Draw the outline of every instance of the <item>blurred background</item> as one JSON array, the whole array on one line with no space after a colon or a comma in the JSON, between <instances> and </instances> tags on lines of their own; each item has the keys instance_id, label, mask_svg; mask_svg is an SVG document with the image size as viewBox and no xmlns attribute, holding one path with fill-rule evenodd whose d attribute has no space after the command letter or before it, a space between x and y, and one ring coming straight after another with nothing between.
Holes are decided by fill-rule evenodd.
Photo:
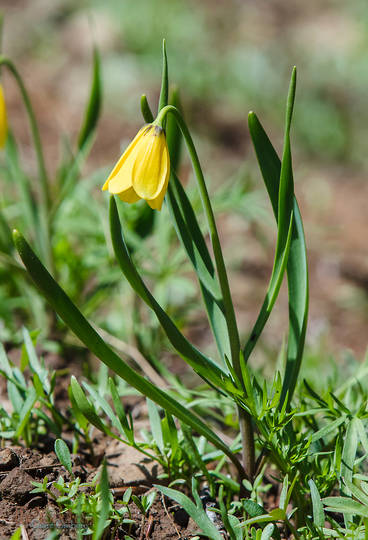
<instances>
[{"instance_id":1,"label":"blurred background","mask_svg":"<svg viewBox=\"0 0 368 540\"><path fill-rule=\"evenodd\" d=\"M275 225L248 134L247 115L251 109L257 113L276 148L281 154L286 95L292 66L298 67L298 81L292 137L296 191L304 221L310 264L311 301L307 344L310 358L327 359L330 354L347 359L350 350L361 360L367 347L368 299L367 207L368 197L368 8L366 0L290 2L282 0L186 0L109 0L105 2L60 0L1 0L1 7L5 16L3 52L14 60L29 90L39 122L47 162L51 175L55 173L61 150L61 135L77 136L91 75L92 46L94 41L100 50L103 72L103 107L95 143L84 169L85 176L98 175L89 196L99 204L101 214L107 211L107 200L98 187L142 123L139 101L144 92L154 110L157 105L161 73L161 40L167 39L170 81L179 86L185 116L194 136L217 212L241 329L246 336L261 304L272 264L275 235ZM35 172L35 160L19 92L10 76L4 72L3 80L10 124L19 143L23 161L28 170ZM259 359L276 355L286 334L287 300L284 288L261 345ZM199 344L211 347L202 312L196 305L196 291L191 290L188 270L186 294L197 313L186 331ZM194 189L189 165L185 155L180 176ZM113 333L119 332L115 320L105 320L100 314L101 324ZM85 208L82 204L77 210L82 216ZM167 228L172 226L166 214Z\"/></svg>"}]
</instances>

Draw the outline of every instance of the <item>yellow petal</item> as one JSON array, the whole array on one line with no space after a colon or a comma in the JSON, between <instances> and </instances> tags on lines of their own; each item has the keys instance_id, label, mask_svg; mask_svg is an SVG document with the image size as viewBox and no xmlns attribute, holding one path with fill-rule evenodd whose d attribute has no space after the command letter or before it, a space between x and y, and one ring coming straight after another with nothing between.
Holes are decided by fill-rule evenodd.
<instances>
[{"instance_id":1,"label":"yellow petal","mask_svg":"<svg viewBox=\"0 0 368 540\"><path fill-rule=\"evenodd\" d=\"M132 203L137 202L140 198L135 192L133 188L132 187L122 192L118 193L119 198L123 201L128 203Z\"/></svg>"},{"instance_id":2,"label":"yellow petal","mask_svg":"<svg viewBox=\"0 0 368 540\"><path fill-rule=\"evenodd\" d=\"M150 126L143 126L139 131L136 136L130 144L126 149L116 164L102 188L102 190L110 189L109 187L110 181L116 177L124 164L132 153L143 134L148 128L148 130L153 126L149 125ZM114 192L117 193L124 190L131 186L131 182L127 186L125 175L121 179L122 184L121 185L121 189Z\"/></svg>"},{"instance_id":3,"label":"yellow petal","mask_svg":"<svg viewBox=\"0 0 368 540\"><path fill-rule=\"evenodd\" d=\"M0 83L0 148L4 147L6 142L8 129L7 117L5 101L3 91L2 85Z\"/></svg>"},{"instance_id":4,"label":"yellow petal","mask_svg":"<svg viewBox=\"0 0 368 540\"><path fill-rule=\"evenodd\" d=\"M135 159L132 171L132 184L137 194L142 198L149 200L153 200L161 194L167 180L170 166L168 149L165 135L162 129L156 126L149 132L145 133L136 149Z\"/></svg>"},{"instance_id":5,"label":"yellow petal","mask_svg":"<svg viewBox=\"0 0 368 540\"><path fill-rule=\"evenodd\" d=\"M147 202L151 208L160 211L163 203L164 198L166 193L170 175L170 171L168 166L166 179L165 181L161 191L154 199L147 199Z\"/></svg>"},{"instance_id":6,"label":"yellow petal","mask_svg":"<svg viewBox=\"0 0 368 540\"><path fill-rule=\"evenodd\" d=\"M119 169L115 176L111 177L108 181L108 188L109 192L113 194L117 194L132 188L132 169L134 165L136 157L137 152L136 147L131 150L129 154L125 160L123 166L119 168Z\"/></svg>"}]
</instances>

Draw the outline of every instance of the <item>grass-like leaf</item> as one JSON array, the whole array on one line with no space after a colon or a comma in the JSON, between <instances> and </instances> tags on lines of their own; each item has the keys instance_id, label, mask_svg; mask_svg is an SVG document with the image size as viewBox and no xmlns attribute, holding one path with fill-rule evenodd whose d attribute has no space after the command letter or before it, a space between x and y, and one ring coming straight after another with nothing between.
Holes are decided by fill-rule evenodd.
<instances>
[{"instance_id":1,"label":"grass-like leaf","mask_svg":"<svg viewBox=\"0 0 368 540\"><path fill-rule=\"evenodd\" d=\"M187 340L148 290L138 272L131 258L123 236L119 217L114 196L110 197L110 228L113 246L116 257L124 275L134 290L155 313L170 342L177 351L196 372L206 381L210 381L214 386L227 392L237 393L241 392L235 386L230 378L223 369L202 353Z\"/></svg>"},{"instance_id":2,"label":"grass-like leaf","mask_svg":"<svg viewBox=\"0 0 368 540\"><path fill-rule=\"evenodd\" d=\"M109 485L106 462L107 461L103 460L100 478L99 483L100 492L101 496L101 505L98 513L96 517L94 527L94 531L92 536L92 540L99 540L102 536L108 524L108 519L110 511L111 504L110 503L110 492Z\"/></svg>"},{"instance_id":3,"label":"grass-like leaf","mask_svg":"<svg viewBox=\"0 0 368 540\"><path fill-rule=\"evenodd\" d=\"M212 331L214 335L218 349L223 360L225 356L230 357L231 353L221 291L217 281L214 266L196 217L190 202L179 180L173 171L171 177L166 199L174 225L177 234L192 264L199 281L200 286Z\"/></svg>"},{"instance_id":4,"label":"grass-like leaf","mask_svg":"<svg viewBox=\"0 0 368 540\"><path fill-rule=\"evenodd\" d=\"M57 456L60 462L71 475L72 473L72 464L70 452L68 447L65 442L61 439L57 439L55 442L54 449Z\"/></svg>"},{"instance_id":5,"label":"grass-like leaf","mask_svg":"<svg viewBox=\"0 0 368 540\"><path fill-rule=\"evenodd\" d=\"M293 204L294 190L290 143L290 128L294 103L296 82L296 72L294 68L291 79L287 104L285 135L284 148L282 161L279 176L277 200L278 201L277 212L277 218L278 230L273 269L264 301L256 322L244 347L244 356L247 361L267 321L272 310L279 292L288 260L293 228ZM249 123L251 132L252 133L251 127L252 123L250 119Z\"/></svg>"},{"instance_id":6,"label":"grass-like leaf","mask_svg":"<svg viewBox=\"0 0 368 540\"><path fill-rule=\"evenodd\" d=\"M159 411L155 403L151 400L147 398L147 405L150 424L152 434L153 438L159 449L162 454L164 453L164 445L163 436Z\"/></svg>"},{"instance_id":7,"label":"grass-like leaf","mask_svg":"<svg viewBox=\"0 0 368 540\"><path fill-rule=\"evenodd\" d=\"M304 347L308 313L308 300L309 292L306 247L302 221L297 201L294 196L293 201L293 210L294 218L292 227L291 242L287 267L289 299L289 328L287 362L283 385L283 400L287 393L290 402L295 387L301 363ZM276 220L278 220L279 210L279 203L278 198L281 168L281 162L265 131L254 113L250 113L248 121L250 133L262 174L272 205Z\"/></svg>"},{"instance_id":8,"label":"grass-like leaf","mask_svg":"<svg viewBox=\"0 0 368 540\"><path fill-rule=\"evenodd\" d=\"M324 513L323 506L319 492L314 482L311 478L308 482L310 489L311 497L313 512L313 523L318 527L323 527L325 522L325 517Z\"/></svg>"},{"instance_id":9,"label":"grass-like leaf","mask_svg":"<svg viewBox=\"0 0 368 540\"><path fill-rule=\"evenodd\" d=\"M154 118L147 100L147 98L145 94L144 93L141 97L140 103L142 115L146 123L152 123L154 120Z\"/></svg>"},{"instance_id":10,"label":"grass-like leaf","mask_svg":"<svg viewBox=\"0 0 368 540\"><path fill-rule=\"evenodd\" d=\"M222 536L206 514L203 508L202 504L198 505L194 504L186 495L174 489L163 486L155 485L155 487L165 495L178 503L188 514L200 528L202 532L212 540L223 540Z\"/></svg>"},{"instance_id":11,"label":"grass-like leaf","mask_svg":"<svg viewBox=\"0 0 368 540\"><path fill-rule=\"evenodd\" d=\"M168 66L166 48L166 44L165 39L163 39L162 48L162 78L160 95L159 99L158 112L164 107L168 105L168 84L169 86L168 77Z\"/></svg>"},{"instance_id":12,"label":"grass-like leaf","mask_svg":"<svg viewBox=\"0 0 368 540\"><path fill-rule=\"evenodd\" d=\"M28 392L25 400L23 404L19 413L19 422L14 436L16 439L20 437L25 429L27 425L33 408L38 398L36 390L32 386Z\"/></svg>"},{"instance_id":13,"label":"grass-like leaf","mask_svg":"<svg viewBox=\"0 0 368 540\"><path fill-rule=\"evenodd\" d=\"M358 438L357 419L353 417L349 422L347 428L343 447L340 471L341 477L348 482L352 482L353 476L354 466L354 462L355 462L358 444ZM351 493L349 489L344 486L342 490L345 495L350 495Z\"/></svg>"},{"instance_id":14,"label":"grass-like leaf","mask_svg":"<svg viewBox=\"0 0 368 540\"><path fill-rule=\"evenodd\" d=\"M93 54L93 72L90 93L88 103L85 111L83 123L78 138L78 148L81 149L92 134L97 124L101 108L102 96L101 71L100 58L97 47L94 47Z\"/></svg>"},{"instance_id":15,"label":"grass-like leaf","mask_svg":"<svg viewBox=\"0 0 368 540\"><path fill-rule=\"evenodd\" d=\"M181 155L182 141L182 135L179 127L173 116L169 115L167 119L166 128L166 137L169 151L170 159L170 166L171 170L177 173L179 168ZM170 90L169 103L178 109L182 114L182 108L180 98L179 90L176 86Z\"/></svg>"},{"instance_id":16,"label":"grass-like leaf","mask_svg":"<svg viewBox=\"0 0 368 540\"><path fill-rule=\"evenodd\" d=\"M368 507L367 507L359 502L347 497L327 497L322 499L322 501L326 506L325 510L327 511L343 513L343 514L360 516L368 518Z\"/></svg>"},{"instance_id":17,"label":"grass-like leaf","mask_svg":"<svg viewBox=\"0 0 368 540\"><path fill-rule=\"evenodd\" d=\"M227 455L241 473L245 474L237 459L225 443L199 418L188 410L166 392L162 391L136 372L127 364L108 346L91 326L74 304L52 277L37 257L23 237L18 231L13 231L13 238L17 250L31 277L40 291L53 308L87 348L111 369L115 373L144 395L150 398L163 408L203 436L215 446Z\"/></svg>"}]
</instances>

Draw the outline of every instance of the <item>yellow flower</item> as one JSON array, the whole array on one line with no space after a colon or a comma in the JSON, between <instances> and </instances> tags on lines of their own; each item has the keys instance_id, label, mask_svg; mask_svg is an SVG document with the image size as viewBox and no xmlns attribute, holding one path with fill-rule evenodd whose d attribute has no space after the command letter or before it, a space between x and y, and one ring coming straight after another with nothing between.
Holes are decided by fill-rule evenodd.
<instances>
[{"instance_id":1,"label":"yellow flower","mask_svg":"<svg viewBox=\"0 0 368 540\"><path fill-rule=\"evenodd\" d=\"M121 200L132 204L140 199L146 200L150 207L157 210L161 210L164 197L166 192L170 174L170 163L168 147L163 129L159 125L149 124L142 128L122 155L106 181L102 189L118 195Z\"/></svg>"},{"instance_id":2,"label":"yellow flower","mask_svg":"<svg viewBox=\"0 0 368 540\"><path fill-rule=\"evenodd\" d=\"M7 118L5 102L2 86L0 83L0 148L4 148L6 142L8 129Z\"/></svg>"}]
</instances>

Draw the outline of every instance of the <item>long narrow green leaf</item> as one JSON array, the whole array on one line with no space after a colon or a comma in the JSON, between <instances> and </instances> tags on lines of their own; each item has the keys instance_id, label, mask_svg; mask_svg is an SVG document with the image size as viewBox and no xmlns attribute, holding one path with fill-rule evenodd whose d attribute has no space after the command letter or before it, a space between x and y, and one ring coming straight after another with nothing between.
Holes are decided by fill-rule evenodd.
<instances>
[{"instance_id":1,"label":"long narrow green leaf","mask_svg":"<svg viewBox=\"0 0 368 540\"><path fill-rule=\"evenodd\" d=\"M308 482L310 489L311 497L313 512L313 523L318 527L323 527L325 522L325 517L324 513L323 506L319 492L314 482L311 478Z\"/></svg>"},{"instance_id":2,"label":"long narrow green leaf","mask_svg":"<svg viewBox=\"0 0 368 540\"><path fill-rule=\"evenodd\" d=\"M37 248L40 253L43 253L42 249L40 232L38 226L38 221L35 197L31 189L29 181L21 167L19 153L16 141L11 131L9 131L6 144L6 154L5 154L7 170L9 171L9 175L14 185L18 187L21 205L22 218L24 219L24 224L27 228L34 235L37 242Z\"/></svg>"},{"instance_id":3,"label":"long narrow green leaf","mask_svg":"<svg viewBox=\"0 0 368 540\"><path fill-rule=\"evenodd\" d=\"M141 97L141 101L140 102L142 115L146 123L152 123L154 120L154 118L149 105L147 99L146 95L143 94Z\"/></svg>"},{"instance_id":4,"label":"long narrow green leaf","mask_svg":"<svg viewBox=\"0 0 368 540\"><path fill-rule=\"evenodd\" d=\"M108 346L91 326L63 290L55 281L37 257L23 237L18 231L13 231L13 238L17 250L31 277L42 294L67 325L86 346L92 352L114 372L144 395L150 398L163 408L203 436L215 446L227 455L241 473L245 473L237 459L228 447L204 422L165 392L156 387L151 383L132 369Z\"/></svg>"},{"instance_id":5,"label":"long narrow green leaf","mask_svg":"<svg viewBox=\"0 0 368 540\"><path fill-rule=\"evenodd\" d=\"M71 392L73 396L75 403L79 410L87 419L91 424L104 433L108 433L110 431L106 425L102 421L100 417L96 414L94 406L89 402L83 390L74 376L71 376Z\"/></svg>"},{"instance_id":6,"label":"long narrow green leaf","mask_svg":"<svg viewBox=\"0 0 368 540\"><path fill-rule=\"evenodd\" d=\"M337 512L345 514L359 516L368 517L368 508L357 501L347 497L327 497L321 500L327 506L326 511Z\"/></svg>"},{"instance_id":7,"label":"long narrow green leaf","mask_svg":"<svg viewBox=\"0 0 368 540\"><path fill-rule=\"evenodd\" d=\"M300 368L303 353L308 314L308 298L309 292L306 247L302 221L297 201L294 196L293 203L294 218L287 269L289 298L289 328L287 362L284 378L282 395L284 400L287 393L289 402L294 390ZM278 221L279 207L278 198L281 168L281 163L277 154L256 115L252 111L248 119L250 133L262 174L270 199L276 219Z\"/></svg>"},{"instance_id":8,"label":"long narrow green leaf","mask_svg":"<svg viewBox=\"0 0 368 540\"><path fill-rule=\"evenodd\" d=\"M346 418L345 416L342 416L327 424L322 428L313 434L311 438L311 442L313 443L325 437L331 433L336 431L337 427L338 427L343 423L345 422Z\"/></svg>"},{"instance_id":9,"label":"long narrow green leaf","mask_svg":"<svg viewBox=\"0 0 368 540\"><path fill-rule=\"evenodd\" d=\"M100 492L101 496L101 506L98 513L94 520L94 531L92 536L92 540L100 540L109 522L108 521L109 516L111 507L110 498L111 494L110 493L108 477L107 468L105 459L104 458L102 465L101 473L99 481Z\"/></svg>"},{"instance_id":10,"label":"long narrow green leaf","mask_svg":"<svg viewBox=\"0 0 368 540\"><path fill-rule=\"evenodd\" d=\"M289 253L291 241L291 236L293 220L293 214L292 212L290 219L288 234L284 248L280 253L276 251L274 261L272 272L265 298L257 319L243 350L244 357L247 361L252 352L261 333L267 321L276 301L282 282L284 273L286 269Z\"/></svg>"},{"instance_id":11,"label":"long narrow green leaf","mask_svg":"<svg viewBox=\"0 0 368 540\"><path fill-rule=\"evenodd\" d=\"M162 79L160 95L159 99L158 112L164 107L168 105L168 66L166 48L166 43L164 38L162 45Z\"/></svg>"},{"instance_id":12,"label":"long narrow green leaf","mask_svg":"<svg viewBox=\"0 0 368 540\"><path fill-rule=\"evenodd\" d=\"M36 390L32 387L31 387L19 413L19 419L20 423L19 423L16 431L14 436L16 439L21 436L27 424L33 408L38 398Z\"/></svg>"},{"instance_id":13,"label":"long narrow green leaf","mask_svg":"<svg viewBox=\"0 0 368 540\"><path fill-rule=\"evenodd\" d=\"M177 172L180 164L181 151L182 145L182 134L180 129L175 119L172 115L168 115L166 127L166 135L167 143L169 151L170 159L170 167L172 171ZM174 106L182 113L182 108L180 98L179 90L176 86L170 90L170 94L169 103Z\"/></svg>"},{"instance_id":14,"label":"long narrow green leaf","mask_svg":"<svg viewBox=\"0 0 368 540\"><path fill-rule=\"evenodd\" d=\"M256 322L244 347L244 356L247 361L267 321L272 310L281 286L286 265L288 259L291 242L293 221L293 207L294 189L290 143L290 128L295 97L296 79L296 71L294 67L291 78L287 103L285 132L284 149L279 178L277 199L278 201L278 207L277 220L278 230L276 246L273 269L264 301Z\"/></svg>"},{"instance_id":15,"label":"long narrow green leaf","mask_svg":"<svg viewBox=\"0 0 368 540\"><path fill-rule=\"evenodd\" d=\"M87 106L85 110L84 120L79 134L78 143L78 148L81 149L84 145L94 130L97 124L101 108L102 97L100 56L97 47L94 47L93 54L93 73L90 94Z\"/></svg>"},{"instance_id":16,"label":"long narrow green leaf","mask_svg":"<svg viewBox=\"0 0 368 540\"><path fill-rule=\"evenodd\" d=\"M8 378L12 378L13 376L13 372L10 364L4 347L2 343L0 341L0 370L4 372L5 376Z\"/></svg>"},{"instance_id":17,"label":"long narrow green leaf","mask_svg":"<svg viewBox=\"0 0 368 540\"><path fill-rule=\"evenodd\" d=\"M168 200L167 200L177 233L191 261L199 280L214 298L218 302L222 301L221 291L215 273L215 269L203 235L198 223L194 210L178 177L173 172L168 189Z\"/></svg>"},{"instance_id":18,"label":"long narrow green leaf","mask_svg":"<svg viewBox=\"0 0 368 540\"><path fill-rule=\"evenodd\" d=\"M342 453L342 457L340 471L341 477L347 481L352 482L353 476L354 466L354 462L355 462L358 444L358 436L357 419L352 417L347 427L343 449ZM346 487L342 485L342 490L345 495L351 495L351 491Z\"/></svg>"},{"instance_id":19,"label":"long narrow green leaf","mask_svg":"<svg viewBox=\"0 0 368 540\"><path fill-rule=\"evenodd\" d=\"M100 395L97 391L92 388L88 383L84 382L83 385L88 391L92 397L93 401L96 405L100 406L101 408L109 418L112 424L118 432L120 434L124 433L124 430L118 417L114 412L109 404L104 397Z\"/></svg>"},{"instance_id":20,"label":"long narrow green leaf","mask_svg":"<svg viewBox=\"0 0 368 540\"><path fill-rule=\"evenodd\" d=\"M217 388L224 390L225 392L240 393L233 383L229 376L216 364L197 349L187 340L148 290L138 273L132 261L122 234L121 226L115 199L111 195L110 202L110 228L113 246L115 254L123 273L130 284L136 292L155 313L170 342L177 351L187 362L204 380L209 381Z\"/></svg>"},{"instance_id":21,"label":"long narrow green leaf","mask_svg":"<svg viewBox=\"0 0 368 540\"><path fill-rule=\"evenodd\" d=\"M0 251L9 255L11 254L13 249L13 245L10 227L7 222L1 209L0 210Z\"/></svg>"},{"instance_id":22,"label":"long narrow green leaf","mask_svg":"<svg viewBox=\"0 0 368 540\"><path fill-rule=\"evenodd\" d=\"M70 474L73 474L72 469L72 462L70 453L69 449L64 440L58 438L55 442L54 449L57 456L60 462Z\"/></svg>"},{"instance_id":23,"label":"long narrow green leaf","mask_svg":"<svg viewBox=\"0 0 368 540\"><path fill-rule=\"evenodd\" d=\"M147 403L148 413L150 424L151 431L154 440L157 446L162 454L164 453L164 445L162 429L160 416L159 411L155 403L149 399L146 400Z\"/></svg>"},{"instance_id":24,"label":"long narrow green leaf","mask_svg":"<svg viewBox=\"0 0 368 540\"><path fill-rule=\"evenodd\" d=\"M174 225L177 234L192 264L198 278L209 320L216 342L222 358L231 356L230 346L225 317L222 297L219 285L217 281L214 267L204 239L191 204L179 180L174 172L172 172L166 199Z\"/></svg>"},{"instance_id":25,"label":"long narrow green leaf","mask_svg":"<svg viewBox=\"0 0 368 540\"><path fill-rule=\"evenodd\" d=\"M353 497L360 501L363 504L367 507L368 507L368 495L359 488L352 482L348 480L345 477L345 482L351 493Z\"/></svg>"},{"instance_id":26,"label":"long narrow green leaf","mask_svg":"<svg viewBox=\"0 0 368 540\"><path fill-rule=\"evenodd\" d=\"M204 534L212 540L222 540L222 536L208 517L202 506L197 506L184 494L174 489L163 486L155 485L155 487L165 495L178 503L188 514L200 528Z\"/></svg>"},{"instance_id":27,"label":"long narrow green leaf","mask_svg":"<svg viewBox=\"0 0 368 540\"><path fill-rule=\"evenodd\" d=\"M128 441L132 444L134 443L134 432L128 422L126 414L119 395L118 391L114 382L112 378L109 378L109 388L111 397L115 410L117 417L119 420L123 429L123 431Z\"/></svg>"}]
</instances>

